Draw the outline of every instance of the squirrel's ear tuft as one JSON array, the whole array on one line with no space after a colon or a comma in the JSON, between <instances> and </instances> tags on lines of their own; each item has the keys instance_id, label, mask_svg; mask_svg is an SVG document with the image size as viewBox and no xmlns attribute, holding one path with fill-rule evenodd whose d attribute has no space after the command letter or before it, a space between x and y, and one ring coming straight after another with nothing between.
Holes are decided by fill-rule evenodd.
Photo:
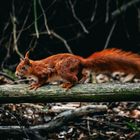
<instances>
[{"instance_id":1,"label":"squirrel's ear tuft","mask_svg":"<svg viewBox=\"0 0 140 140\"><path fill-rule=\"evenodd\" d=\"M25 55L25 58L29 58L29 55L30 51L27 51Z\"/></svg>"},{"instance_id":2,"label":"squirrel's ear tuft","mask_svg":"<svg viewBox=\"0 0 140 140\"><path fill-rule=\"evenodd\" d=\"M29 58L25 58L24 61L25 64L29 66L31 66L31 64Z\"/></svg>"}]
</instances>

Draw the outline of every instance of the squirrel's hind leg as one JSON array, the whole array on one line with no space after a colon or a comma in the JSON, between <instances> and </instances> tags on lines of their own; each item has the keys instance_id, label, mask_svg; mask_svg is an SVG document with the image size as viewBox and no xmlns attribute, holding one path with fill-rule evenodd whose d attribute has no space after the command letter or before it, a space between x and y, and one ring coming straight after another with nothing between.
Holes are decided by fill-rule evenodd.
<instances>
[{"instance_id":1,"label":"squirrel's hind leg","mask_svg":"<svg viewBox=\"0 0 140 140\"><path fill-rule=\"evenodd\" d=\"M63 60L60 61L62 62L59 62L57 66L57 70L58 74L62 77L62 80L63 78L65 82L62 84L62 87L67 89L71 88L74 84L78 83L78 77L77 77L79 70L80 65L80 61L77 59L69 57L70 58L67 58Z\"/></svg>"}]
</instances>

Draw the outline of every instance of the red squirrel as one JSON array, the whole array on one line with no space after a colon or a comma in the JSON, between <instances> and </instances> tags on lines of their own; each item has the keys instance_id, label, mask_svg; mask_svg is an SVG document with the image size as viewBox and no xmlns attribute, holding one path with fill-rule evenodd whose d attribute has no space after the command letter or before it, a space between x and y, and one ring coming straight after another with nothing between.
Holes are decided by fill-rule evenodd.
<instances>
[{"instance_id":1,"label":"red squirrel","mask_svg":"<svg viewBox=\"0 0 140 140\"><path fill-rule=\"evenodd\" d=\"M81 57L73 54L65 53L53 55L44 59L40 60L36 60L36 61L29 59L29 51L26 53L25 58L21 60L18 66L17 66L15 74L19 77L23 77L34 78L35 82L30 84L30 89L36 89L41 86L47 83L53 82L57 80L62 81L62 87L68 89L70 88L77 83L82 83L87 79L89 75L88 73L91 72L99 73L100 72L111 72L118 71L122 72L135 74L138 77L140 77L140 55L130 52L126 52L122 50L113 48L114 49L106 49L102 51L94 53L90 56L86 58ZM81 77L83 78L79 79L79 75L83 76Z\"/></svg>"},{"instance_id":2,"label":"red squirrel","mask_svg":"<svg viewBox=\"0 0 140 140\"><path fill-rule=\"evenodd\" d=\"M44 84L51 82L57 81L58 80L63 82L62 85L62 87L67 89L71 88L74 84L78 83L78 78L77 76L83 64L84 60L82 57L67 53L65 53L53 55L44 59L35 61L29 59L29 52L27 52L24 59L23 58L17 67L15 73L17 77L25 77L32 78L36 81L30 85L30 89L36 89Z\"/></svg>"}]
</instances>

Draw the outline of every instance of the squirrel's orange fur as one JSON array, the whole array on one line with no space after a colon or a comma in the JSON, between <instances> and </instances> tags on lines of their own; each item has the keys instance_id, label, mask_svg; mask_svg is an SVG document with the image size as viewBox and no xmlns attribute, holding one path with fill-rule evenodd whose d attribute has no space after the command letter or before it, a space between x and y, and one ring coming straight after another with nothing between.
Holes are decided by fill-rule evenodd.
<instances>
[{"instance_id":1,"label":"squirrel's orange fur","mask_svg":"<svg viewBox=\"0 0 140 140\"><path fill-rule=\"evenodd\" d=\"M136 54L137 53L127 52L120 49L113 48L111 49L106 49L99 52L96 52L92 54L92 55L87 58L86 59L86 68L84 68L82 72L83 74L83 79L82 77L81 82L85 81L88 77L91 72L99 73L102 72L116 72L114 71L124 72L126 74L131 74L129 73L136 75L136 77L140 78L140 55Z\"/></svg>"},{"instance_id":2,"label":"squirrel's orange fur","mask_svg":"<svg viewBox=\"0 0 140 140\"><path fill-rule=\"evenodd\" d=\"M57 54L41 60L35 61L29 59L28 56L29 52L27 52L24 59L20 62L16 69L16 75L19 77L32 77L36 80L34 84L33 82L30 86L31 89L35 89L41 86L46 83L52 82L57 80L61 80L63 82L62 87L67 88L69 88L74 85L72 84L78 83L78 79L77 76L81 68L81 65L84 60L82 57L70 54L69 53Z\"/></svg>"},{"instance_id":3,"label":"squirrel's orange fur","mask_svg":"<svg viewBox=\"0 0 140 140\"><path fill-rule=\"evenodd\" d=\"M87 77L87 73L85 73L86 70L93 71L96 73L99 72L110 72L119 71L127 73L132 73L140 77L140 55L130 52L126 52L119 49L113 49L115 48L111 49L107 49L93 54L87 58L83 58L79 56L67 53L65 53L53 55L44 59L35 61L31 60L28 58L29 52L26 53L25 57L19 64L16 69L16 75L21 77L25 76L26 77L33 77L35 80L36 78L35 82L30 85L31 89L35 89L43 85L43 84L59 80L63 82L62 87L67 88L67 89L71 87L79 81L78 75L81 74L83 75L82 82Z\"/></svg>"}]
</instances>

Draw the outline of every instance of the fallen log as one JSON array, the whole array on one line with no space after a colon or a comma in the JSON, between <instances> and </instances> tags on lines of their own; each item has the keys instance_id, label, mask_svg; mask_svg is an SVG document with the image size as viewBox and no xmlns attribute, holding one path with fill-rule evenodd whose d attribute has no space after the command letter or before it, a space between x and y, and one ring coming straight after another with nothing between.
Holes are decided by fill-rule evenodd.
<instances>
[{"instance_id":1,"label":"fallen log","mask_svg":"<svg viewBox=\"0 0 140 140\"><path fill-rule=\"evenodd\" d=\"M1 85L0 88L0 103L37 103L42 102L40 103L55 102L106 102L125 101L140 101L140 84L138 83L117 84L110 83L106 83L102 84L79 84L75 86L67 91L57 85L46 85L36 90L30 90L28 89L28 85L24 84L10 85Z\"/></svg>"}]
</instances>

